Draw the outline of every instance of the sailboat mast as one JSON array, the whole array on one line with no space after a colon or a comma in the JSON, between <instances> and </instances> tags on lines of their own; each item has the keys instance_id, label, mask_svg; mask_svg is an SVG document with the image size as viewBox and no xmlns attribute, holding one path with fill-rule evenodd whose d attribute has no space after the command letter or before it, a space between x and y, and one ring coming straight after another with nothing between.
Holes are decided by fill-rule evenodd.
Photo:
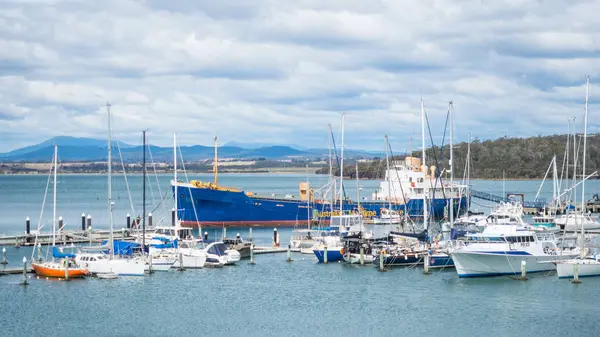
<instances>
[{"instance_id":1,"label":"sailboat mast","mask_svg":"<svg viewBox=\"0 0 600 337\"><path fill-rule=\"evenodd\" d=\"M572 127L573 135L573 186L575 187L572 194L573 196L573 206L575 207L575 211L576 211L577 199L576 187L577 181L576 175L577 167L577 145L575 122L575 118L573 118L573 129Z\"/></svg>"},{"instance_id":2,"label":"sailboat mast","mask_svg":"<svg viewBox=\"0 0 600 337\"><path fill-rule=\"evenodd\" d=\"M106 108L107 106L108 134L108 156L107 160L108 176L108 200L109 222L109 242L110 258L112 259L114 256L114 246L113 227L112 204L112 153L111 128L111 124L110 105L107 101Z\"/></svg>"},{"instance_id":3,"label":"sailboat mast","mask_svg":"<svg viewBox=\"0 0 600 337\"><path fill-rule=\"evenodd\" d=\"M469 131L468 135L467 154L467 162L466 160L467 168L467 172L466 185L468 195L467 198L469 198L467 201L467 215L470 210L470 178L471 160L471 134Z\"/></svg>"},{"instance_id":4,"label":"sailboat mast","mask_svg":"<svg viewBox=\"0 0 600 337\"><path fill-rule=\"evenodd\" d=\"M388 213L390 217L389 221L391 225L392 219L391 214L392 216L391 197L392 199L391 192L391 181L390 174L389 153L389 140L388 135L385 135L386 151L386 167L387 165L386 177L388 185Z\"/></svg>"},{"instance_id":5,"label":"sailboat mast","mask_svg":"<svg viewBox=\"0 0 600 337\"><path fill-rule=\"evenodd\" d=\"M450 228L453 228L454 224L454 210L453 197L455 192L454 181L453 157L453 103L451 100L449 103L450 137L450 164L449 162L450 170L450 207L449 211L450 221Z\"/></svg>"},{"instance_id":6,"label":"sailboat mast","mask_svg":"<svg viewBox=\"0 0 600 337\"><path fill-rule=\"evenodd\" d=\"M329 171L329 181L330 185L333 181L333 189L331 189L331 184L330 186L330 190L332 190L331 197L331 212L333 212L333 205L334 207L336 197L335 197L337 192L336 181L333 176L332 152L332 141L333 133L332 129L331 124L328 124L329 131L328 135L328 139Z\"/></svg>"},{"instance_id":7,"label":"sailboat mast","mask_svg":"<svg viewBox=\"0 0 600 337\"><path fill-rule=\"evenodd\" d=\"M175 219L175 226L177 229L178 225L178 192L177 171L177 144L176 133L174 133L173 138L173 147L174 169L174 197Z\"/></svg>"},{"instance_id":8,"label":"sailboat mast","mask_svg":"<svg viewBox=\"0 0 600 337\"><path fill-rule=\"evenodd\" d=\"M360 218L360 232L362 233L363 225L362 217L362 213L360 201L360 190L359 177L358 164L358 160L355 164L356 174L356 179L357 199L357 206ZM361 235L362 238L362 234Z\"/></svg>"},{"instance_id":9,"label":"sailboat mast","mask_svg":"<svg viewBox=\"0 0 600 337\"><path fill-rule=\"evenodd\" d=\"M214 177L214 184L217 185L218 185L218 139L216 135L214 138L214 165L213 169Z\"/></svg>"},{"instance_id":10,"label":"sailboat mast","mask_svg":"<svg viewBox=\"0 0 600 337\"><path fill-rule=\"evenodd\" d=\"M55 246L56 228L56 203L57 181L57 158L58 148L57 144L55 144L54 149L54 174L53 181L54 185L53 192L53 215L52 244L53 248Z\"/></svg>"},{"instance_id":11,"label":"sailboat mast","mask_svg":"<svg viewBox=\"0 0 600 337\"><path fill-rule=\"evenodd\" d=\"M146 217L146 173L147 175L146 168L146 130L142 131L143 135L143 165L142 169L143 173L143 208L142 229L142 248L145 249L145 239Z\"/></svg>"},{"instance_id":12,"label":"sailboat mast","mask_svg":"<svg viewBox=\"0 0 600 337\"><path fill-rule=\"evenodd\" d=\"M429 181L427 176L426 155L425 127L425 112L423 99L421 99L421 121L422 153L422 170L424 174L423 205L423 226L424 230L428 230L428 203L427 201L429 192L428 185Z\"/></svg>"},{"instance_id":13,"label":"sailboat mast","mask_svg":"<svg viewBox=\"0 0 600 337\"><path fill-rule=\"evenodd\" d=\"M581 206L582 214L583 216L581 222L581 243L580 241L581 249L581 257L584 258L584 226L586 210L585 205L585 188L586 166L586 158L587 132L588 110L589 86L589 76L587 77L586 86L585 108L584 115L584 125L583 148L582 173L582 177L583 181L582 183Z\"/></svg>"},{"instance_id":14,"label":"sailboat mast","mask_svg":"<svg viewBox=\"0 0 600 337\"><path fill-rule=\"evenodd\" d=\"M344 174L343 176L344 164L344 131L345 115L346 114L342 113L342 117L341 136L341 153L340 174L340 198L339 200L340 214L343 214L343 180Z\"/></svg>"}]
</instances>

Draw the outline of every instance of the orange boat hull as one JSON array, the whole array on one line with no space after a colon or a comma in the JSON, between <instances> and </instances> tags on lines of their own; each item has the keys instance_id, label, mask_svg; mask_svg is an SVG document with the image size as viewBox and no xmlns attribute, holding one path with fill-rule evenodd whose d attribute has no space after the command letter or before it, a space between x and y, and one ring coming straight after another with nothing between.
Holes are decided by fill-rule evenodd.
<instances>
[{"instance_id":1,"label":"orange boat hull","mask_svg":"<svg viewBox=\"0 0 600 337\"><path fill-rule=\"evenodd\" d=\"M32 263L32 267L34 271L38 276L58 278L65 278L65 274L66 270L63 266L45 266L41 264ZM88 272L87 269L75 268L69 268L68 273L68 278L79 278L87 276Z\"/></svg>"}]
</instances>

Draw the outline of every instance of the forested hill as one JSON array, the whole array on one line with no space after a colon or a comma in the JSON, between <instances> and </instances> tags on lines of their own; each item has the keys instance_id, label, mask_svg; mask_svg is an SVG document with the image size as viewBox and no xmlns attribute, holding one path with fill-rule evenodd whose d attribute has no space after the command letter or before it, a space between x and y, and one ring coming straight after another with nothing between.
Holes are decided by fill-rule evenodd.
<instances>
[{"instance_id":1,"label":"forested hill","mask_svg":"<svg viewBox=\"0 0 600 337\"><path fill-rule=\"evenodd\" d=\"M554 135L525 138L514 138L506 137L493 140L480 141L476 139L471 142L471 178L476 179L503 179L503 170L507 179L530 179L543 178L553 156L557 155L557 168L559 175L562 169L567 137L566 135ZM587 148L586 169L588 174L600 169L600 138L597 133L587 137ZM385 158L379 158L370 163L359 163L359 174L360 178L382 179L385 171ZM443 168L447 168L449 160L449 146L444 146L442 155L437 145L436 147L427 149L427 162L428 166L434 165L438 167L438 173ZM468 144L464 142L454 145L455 178L462 178L464 171ZM355 174L355 163L349 164L344 169L344 175L354 178ZM570 174L572 177L572 168L573 140L571 135L569 154L570 158ZM582 161L582 151L579 151L578 166L578 171L580 170ZM577 138L579 148L583 150L582 137ZM421 151L414 151L413 156L421 158ZM327 173L329 168L323 168L318 173ZM394 160L403 159L406 155L394 157Z\"/></svg>"}]
</instances>

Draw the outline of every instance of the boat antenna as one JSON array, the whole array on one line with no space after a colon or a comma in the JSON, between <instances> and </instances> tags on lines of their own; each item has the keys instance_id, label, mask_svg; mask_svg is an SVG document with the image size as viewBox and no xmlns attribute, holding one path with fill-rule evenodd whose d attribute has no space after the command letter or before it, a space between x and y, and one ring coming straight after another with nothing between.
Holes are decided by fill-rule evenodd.
<instances>
[{"instance_id":1,"label":"boat antenna","mask_svg":"<svg viewBox=\"0 0 600 337\"><path fill-rule=\"evenodd\" d=\"M214 165L213 169L214 177L214 184L217 185L218 185L218 139L216 135L214 138Z\"/></svg>"},{"instance_id":2,"label":"boat antenna","mask_svg":"<svg viewBox=\"0 0 600 337\"><path fill-rule=\"evenodd\" d=\"M107 160L108 176L108 200L109 222L109 239L110 249L109 247L110 254L110 258L113 259L114 257L114 248L113 227L112 204L112 156L111 149L112 145L111 136L111 126L110 103L107 102L106 105L107 109L108 131L108 156Z\"/></svg>"}]
</instances>

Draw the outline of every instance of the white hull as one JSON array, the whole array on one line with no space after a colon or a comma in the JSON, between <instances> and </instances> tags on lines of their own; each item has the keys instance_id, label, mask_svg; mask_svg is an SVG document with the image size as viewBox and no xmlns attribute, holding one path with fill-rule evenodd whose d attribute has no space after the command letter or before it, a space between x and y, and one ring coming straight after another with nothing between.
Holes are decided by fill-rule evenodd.
<instances>
[{"instance_id":1,"label":"white hull","mask_svg":"<svg viewBox=\"0 0 600 337\"><path fill-rule=\"evenodd\" d=\"M600 264L597 260L591 259L579 260L581 259L574 259L565 261L557 262L556 265L557 274L559 278L574 278L574 267L577 266L579 273L579 277L583 277L600 276Z\"/></svg>"},{"instance_id":2,"label":"white hull","mask_svg":"<svg viewBox=\"0 0 600 337\"><path fill-rule=\"evenodd\" d=\"M145 270L145 265L143 261L139 259L108 259L95 262L88 262L88 272L92 274L113 274L119 276L144 276Z\"/></svg>"},{"instance_id":3,"label":"white hull","mask_svg":"<svg viewBox=\"0 0 600 337\"><path fill-rule=\"evenodd\" d=\"M227 261L226 264L228 265L232 265L241 260L241 255L238 251L234 250L226 250Z\"/></svg>"},{"instance_id":4,"label":"white hull","mask_svg":"<svg viewBox=\"0 0 600 337\"><path fill-rule=\"evenodd\" d=\"M360 264L360 254L356 254L352 253L350 254L346 254L344 255L344 259L347 263L354 264ZM374 261L374 257L371 255L364 254L363 257L364 264L370 264Z\"/></svg>"},{"instance_id":5,"label":"white hull","mask_svg":"<svg viewBox=\"0 0 600 337\"><path fill-rule=\"evenodd\" d=\"M178 259L174 258L168 258L164 257L160 258L155 258L153 257L151 262L152 264L152 270L155 271L166 271L170 270L172 266L174 266ZM149 271L149 264L146 264L145 267L146 271Z\"/></svg>"},{"instance_id":6,"label":"white hull","mask_svg":"<svg viewBox=\"0 0 600 337\"><path fill-rule=\"evenodd\" d=\"M517 275L521 273L521 267L522 261L526 261L526 272L541 272L554 270L555 266L549 261L556 261L560 257L555 255L520 255L498 254L467 252L455 252L451 255L459 277L477 277L488 276L511 275ZM564 259L572 258L575 254L571 255L563 255Z\"/></svg>"}]
</instances>

